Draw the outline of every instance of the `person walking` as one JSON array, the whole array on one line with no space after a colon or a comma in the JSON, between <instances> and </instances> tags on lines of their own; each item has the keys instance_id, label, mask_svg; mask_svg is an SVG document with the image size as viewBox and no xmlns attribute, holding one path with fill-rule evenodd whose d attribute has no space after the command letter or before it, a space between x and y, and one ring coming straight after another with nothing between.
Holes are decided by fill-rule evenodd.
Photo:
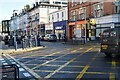
<instances>
[{"instance_id":1,"label":"person walking","mask_svg":"<svg viewBox=\"0 0 120 80\"><path fill-rule=\"evenodd\" d=\"M59 41L60 41L61 36L60 32L58 35Z\"/></svg>"}]
</instances>

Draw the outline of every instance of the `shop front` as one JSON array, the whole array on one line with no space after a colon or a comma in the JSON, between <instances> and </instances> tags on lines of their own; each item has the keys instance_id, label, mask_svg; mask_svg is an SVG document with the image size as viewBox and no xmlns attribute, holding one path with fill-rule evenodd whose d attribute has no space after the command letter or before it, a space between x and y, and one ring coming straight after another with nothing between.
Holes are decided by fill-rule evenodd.
<instances>
[{"instance_id":1,"label":"shop front","mask_svg":"<svg viewBox=\"0 0 120 80\"><path fill-rule=\"evenodd\" d=\"M71 40L73 38L79 39L82 38L87 38L88 36L88 30L87 29L88 21L84 22L86 21L78 21L76 22L72 22L67 25L69 25L68 30L68 39Z\"/></svg>"},{"instance_id":2,"label":"shop front","mask_svg":"<svg viewBox=\"0 0 120 80\"><path fill-rule=\"evenodd\" d=\"M54 30L54 34L56 34L57 38L58 40L60 36L60 40L61 39L65 38L66 34L66 32L67 20L64 21L56 22L53 23Z\"/></svg>"}]
</instances>

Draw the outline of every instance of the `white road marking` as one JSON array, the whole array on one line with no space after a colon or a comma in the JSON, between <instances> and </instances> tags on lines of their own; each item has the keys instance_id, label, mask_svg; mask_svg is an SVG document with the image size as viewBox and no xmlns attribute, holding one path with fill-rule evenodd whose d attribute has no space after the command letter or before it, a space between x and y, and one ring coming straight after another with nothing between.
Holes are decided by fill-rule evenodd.
<instances>
[{"instance_id":1,"label":"white road marking","mask_svg":"<svg viewBox=\"0 0 120 80\"><path fill-rule=\"evenodd\" d=\"M16 64L16 62L11 62L12 64Z\"/></svg>"},{"instance_id":2,"label":"white road marking","mask_svg":"<svg viewBox=\"0 0 120 80\"><path fill-rule=\"evenodd\" d=\"M3 63L7 61L1 61Z\"/></svg>"},{"instance_id":3,"label":"white road marking","mask_svg":"<svg viewBox=\"0 0 120 80\"><path fill-rule=\"evenodd\" d=\"M42 78L32 70L27 67L22 63L17 60L13 57L7 54L6 53L7 56L5 57L9 57L15 61L19 64L30 73L35 77L38 78Z\"/></svg>"},{"instance_id":4,"label":"white road marking","mask_svg":"<svg viewBox=\"0 0 120 80\"><path fill-rule=\"evenodd\" d=\"M17 64L18 68L19 67L21 66Z\"/></svg>"},{"instance_id":5,"label":"white road marking","mask_svg":"<svg viewBox=\"0 0 120 80\"><path fill-rule=\"evenodd\" d=\"M19 68L19 71L25 71L25 69L21 68Z\"/></svg>"},{"instance_id":6,"label":"white road marking","mask_svg":"<svg viewBox=\"0 0 120 80\"><path fill-rule=\"evenodd\" d=\"M14 60L9 60L12 62Z\"/></svg>"},{"instance_id":7,"label":"white road marking","mask_svg":"<svg viewBox=\"0 0 120 80\"><path fill-rule=\"evenodd\" d=\"M8 63L3 63L3 65L8 65Z\"/></svg>"},{"instance_id":8,"label":"white road marking","mask_svg":"<svg viewBox=\"0 0 120 80\"><path fill-rule=\"evenodd\" d=\"M28 73L24 73L22 74L26 77L30 77L31 75Z\"/></svg>"},{"instance_id":9,"label":"white road marking","mask_svg":"<svg viewBox=\"0 0 120 80\"><path fill-rule=\"evenodd\" d=\"M1 59L0 58L1 61L4 60L4 59L0 57Z\"/></svg>"}]
</instances>

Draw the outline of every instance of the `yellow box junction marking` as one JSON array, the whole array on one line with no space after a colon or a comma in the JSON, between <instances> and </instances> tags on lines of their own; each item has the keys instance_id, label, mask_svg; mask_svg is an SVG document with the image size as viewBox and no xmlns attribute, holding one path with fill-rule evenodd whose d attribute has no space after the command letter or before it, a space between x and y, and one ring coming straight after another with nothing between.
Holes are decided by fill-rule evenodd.
<instances>
[{"instance_id":1,"label":"yellow box junction marking","mask_svg":"<svg viewBox=\"0 0 120 80\"><path fill-rule=\"evenodd\" d=\"M51 73L44 78L49 78L57 72L59 72L59 70L60 70L64 67L68 65L68 64L72 62L80 56L81 56L81 54L76 57L68 61L68 62L61 66L52 73ZM82 54L82 55L87 52L91 50L93 48L90 48L83 53Z\"/></svg>"}]
</instances>

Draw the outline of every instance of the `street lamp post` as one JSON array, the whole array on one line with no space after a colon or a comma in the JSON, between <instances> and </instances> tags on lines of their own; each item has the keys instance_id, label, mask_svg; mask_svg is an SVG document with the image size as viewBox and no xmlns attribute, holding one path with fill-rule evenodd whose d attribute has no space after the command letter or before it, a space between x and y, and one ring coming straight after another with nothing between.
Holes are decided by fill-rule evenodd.
<instances>
[{"instance_id":1,"label":"street lamp post","mask_svg":"<svg viewBox=\"0 0 120 80\"><path fill-rule=\"evenodd\" d=\"M87 37L86 32L87 28L86 27L86 7L85 10L85 44L86 42L86 35Z\"/></svg>"},{"instance_id":2,"label":"street lamp post","mask_svg":"<svg viewBox=\"0 0 120 80\"><path fill-rule=\"evenodd\" d=\"M16 16L14 12L19 10L13 10L13 18L14 30L14 46L16 51L17 49L17 43L16 38L16 34L15 21L15 16Z\"/></svg>"},{"instance_id":3,"label":"street lamp post","mask_svg":"<svg viewBox=\"0 0 120 80\"><path fill-rule=\"evenodd\" d=\"M30 14L28 12L28 15L29 19L28 17L30 25L29 30L30 34L29 32L29 47L33 47L32 46L31 40L32 42L31 38L31 34L32 34L31 30L32 26L32 22Z\"/></svg>"}]
</instances>

